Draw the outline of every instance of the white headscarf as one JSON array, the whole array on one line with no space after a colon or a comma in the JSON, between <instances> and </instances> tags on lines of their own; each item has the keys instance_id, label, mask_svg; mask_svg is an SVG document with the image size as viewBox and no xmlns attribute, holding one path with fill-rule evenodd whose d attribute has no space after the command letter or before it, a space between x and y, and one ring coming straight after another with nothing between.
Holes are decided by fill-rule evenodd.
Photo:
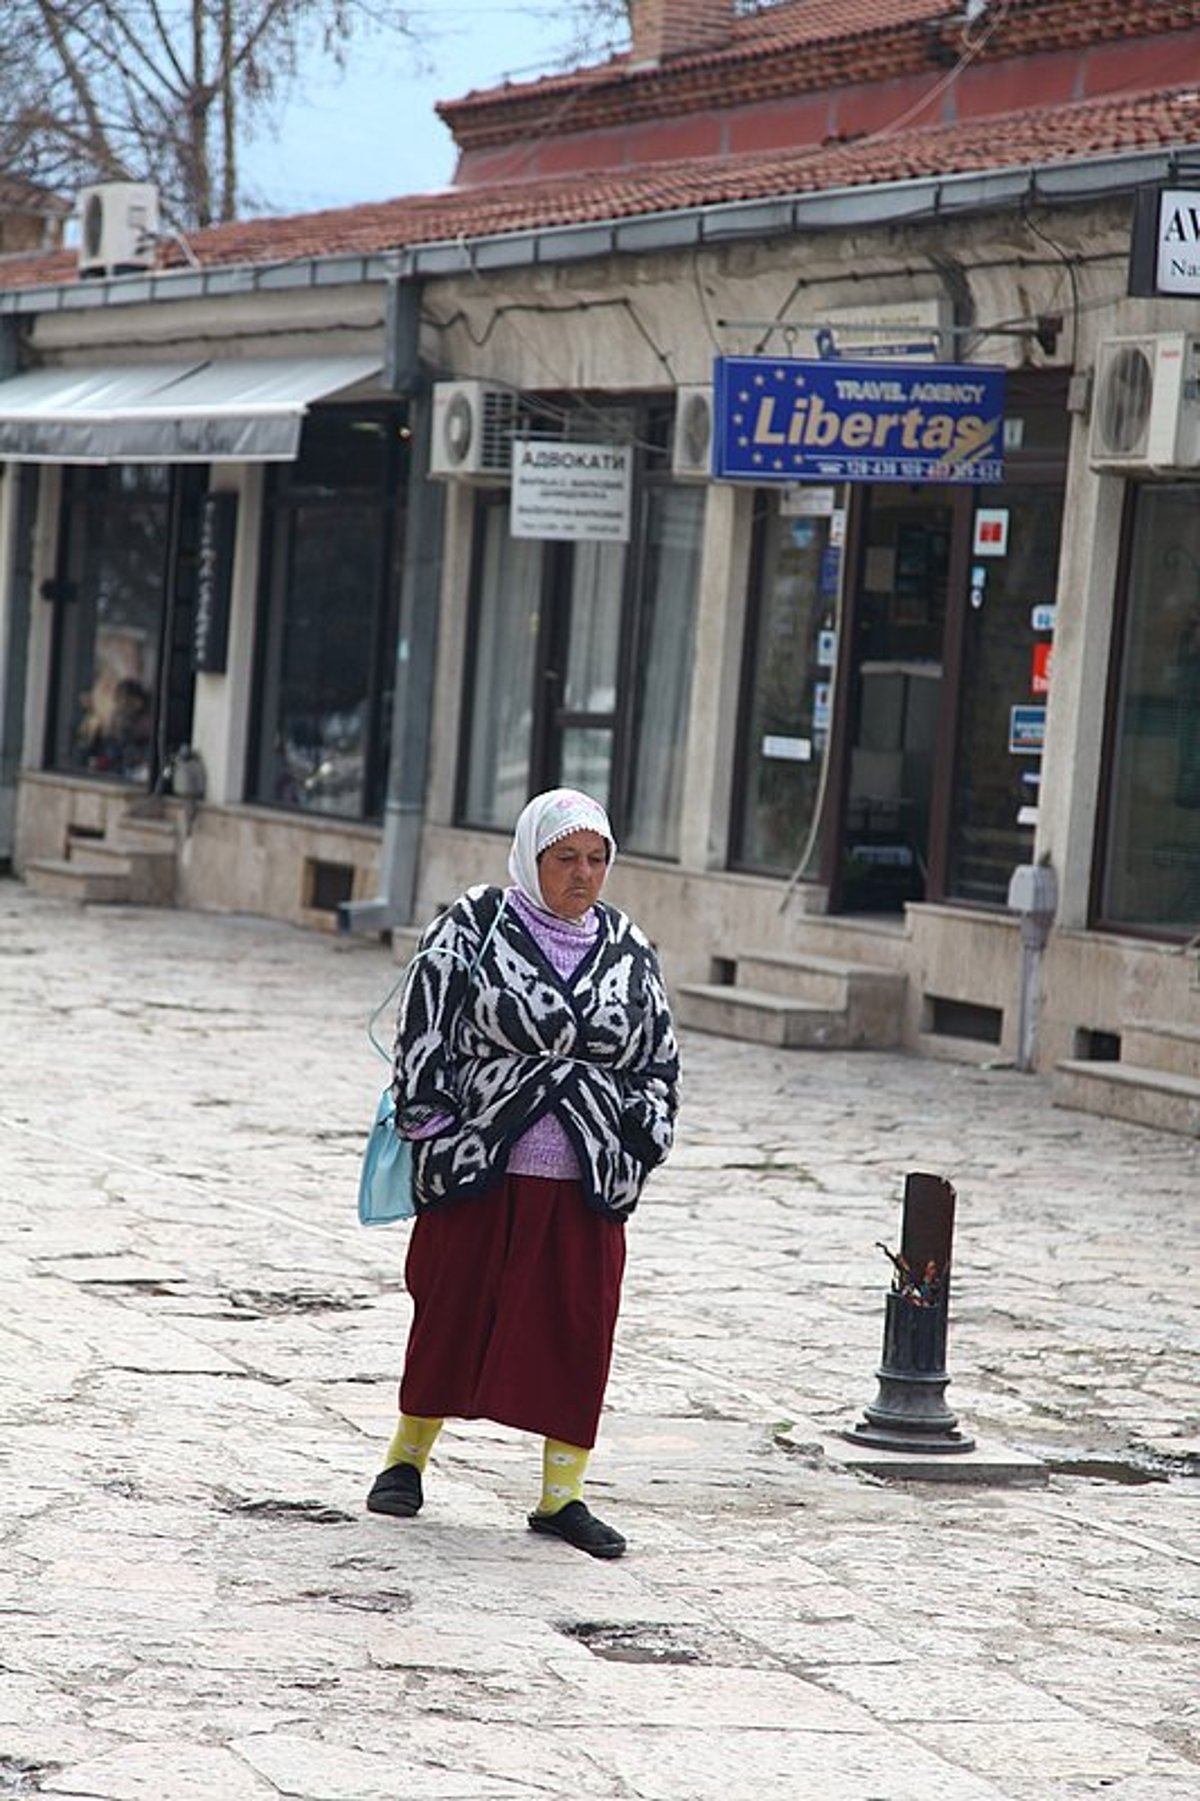
<instances>
[{"instance_id":1,"label":"white headscarf","mask_svg":"<svg viewBox=\"0 0 1200 1801\"><path fill-rule=\"evenodd\" d=\"M537 795L526 804L517 821L508 865L513 881L527 901L541 913L557 918L547 906L541 890L537 858L548 846L576 831L587 830L600 834L607 841L609 870L615 858L616 846L606 812L598 802L580 791L567 788L556 788Z\"/></svg>"}]
</instances>

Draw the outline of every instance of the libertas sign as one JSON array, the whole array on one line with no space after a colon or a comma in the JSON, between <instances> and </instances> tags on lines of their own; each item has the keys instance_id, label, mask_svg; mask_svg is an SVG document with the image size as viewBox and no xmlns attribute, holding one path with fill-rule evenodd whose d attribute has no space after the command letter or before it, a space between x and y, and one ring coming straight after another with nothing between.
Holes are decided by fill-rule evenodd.
<instances>
[{"instance_id":1,"label":"libertas sign","mask_svg":"<svg viewBox=\"0 0 1200 1801\"><path fill-rule=\"evenodd\" d=\"M755 357L723 357L714 363L714 475L719 479L793 483L799 481L994 483L1003 480L1004 371L991 366Z\"/></svg>"}]
</instances>

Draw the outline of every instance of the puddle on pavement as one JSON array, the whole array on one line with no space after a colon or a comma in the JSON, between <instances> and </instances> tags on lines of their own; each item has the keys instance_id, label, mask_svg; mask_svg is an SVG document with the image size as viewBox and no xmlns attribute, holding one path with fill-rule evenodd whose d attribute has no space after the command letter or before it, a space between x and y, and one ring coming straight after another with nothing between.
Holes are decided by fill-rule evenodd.
<instances>
[{"instance_id":1,"label":"puddle on pavement","mask_svg":"<svg viewBox=\"0 0 1200 1801\"><path fill-rule=\"evenodd\" d=\"M566 1636L583 1644L594 1655L606 1661L660 1665L683 1665L710 1664L726 1661L719 1656L718 1636L699 1628L651 1623L572 1622L560 1625L558 1629Z\"/></svg>"},{"instance_id":2,"label":"puddle on pavement","mask_svg":"<svg viewBox=\"0 0 1200 1801\"><path fill-rule=\"evenodd\" d=\"M60 1765L41 1763L16 1756L0 1755L0 1795L17 1797L34 1795L41 1792L42 1782L58 1773Z\"/></svg>"},{"instance_id":3,"label":"puddle on pavement","mask_svg":"<svg viewBox=\"0 0 1200 1801\"><path fill-rule=\"evenodd\" d=\"M324 1600L333 1606L350 1610L378 1614L396 1614L410 1611L413 1604L411 1592L403 1591L336 1591L310 1590L304 1592L303 1600Z\"/></svg>"},{"instance_id":4,"label":"puddle on pavement","mask_svg":"<svg viewBox=\"0 0 1200 1801\"><path fill-rule=\"evenodd\" d=\"M1049 1475L1082 1478L1134 1486L1166 1481L1167 1477L1117 1459L1090 1458L1045 1459L1045 1466Z\"/></svg>"},{"instance_id":5,"label":"puddle on pavement","mask_svg":"<svg viewBox=\"0 0 1200 1801\"><path fill-rule=\"evenodd\" d=\"M1052 1475L1075 1477L1133 1486L1167 1482L1177 1478L1194 1480L1200 1476L1200 1458L1193 1453L1174 1454L1145 1450L1132 1450L1120 1456L1106 1456L1044 1457L1046 1471Z\"/></svg>"},{"instance_id":6,"label":"puddle on pavement","mask_svg":"<svg viewBox=\"0 0 1200 1801\"><path fill-rule=\"evenodd\" d=\"M278 1291L238 1290L226 1292L222 1297L227 1304L226 1317L245 1318L263 1318L290 1315L359 1310L370 1306L369 1298L359 1295L337 1295L318 1290L295 1289Z\"/></svg>"},{"instance_id":7,"label":"puddle on pavement","mask_svg":"<svg viewBox=\"0 0 1200 1801\"><path fill-rule=\"evenodd\" d=\"M217 1490L214 1495L216 1507L224 1513L265 1520L304 1524L331 1524L354 1523L355 1516L321 1502L306 1500L295 1501L271 1498L253 1499L239 1496L224 1490Z\"/></svg>"}]
</instances>

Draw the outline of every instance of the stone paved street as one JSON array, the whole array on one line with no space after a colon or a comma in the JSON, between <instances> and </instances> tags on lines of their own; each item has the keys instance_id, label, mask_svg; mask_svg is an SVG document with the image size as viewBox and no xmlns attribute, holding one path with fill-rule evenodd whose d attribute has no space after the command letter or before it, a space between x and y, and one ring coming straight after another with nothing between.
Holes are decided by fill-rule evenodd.
<instances>
[{"instance_id":1,"label":"stone paved street","mask_svg":"<svg viewBox=\"0 0 1200 1801\"><path fill-rule=\"evenodd\" d=\"M403 1228L364 1233L353 1216L357 1155L382 1077L363 1024L395 974L386 949L236 917L74 908L1 881L0 917L0 1793L124 1801L670 1801L1194 1801L1200 1793L1200 1155L1196 1142L1053 1109L1045 1083L1015 1073L877 1054L781 1053L689 1036L678 1150L637 1213L609 1402L588 1496L631 1540L624 1560L602 1565L524 1529L538 1487L538 1442L481 1423L449 1426L429 1468L426 1511L412 1523L367 1516L361 1502L391 1430L407 1315ZM874 1396L888 1268L875 1241L896 1242L905 1172L945 1174L959 1191L949 1399L971 1433L1044 1460L1041 1483L903 1482L849 1471L826 1447Z\"/></svg>"}]
</instances>

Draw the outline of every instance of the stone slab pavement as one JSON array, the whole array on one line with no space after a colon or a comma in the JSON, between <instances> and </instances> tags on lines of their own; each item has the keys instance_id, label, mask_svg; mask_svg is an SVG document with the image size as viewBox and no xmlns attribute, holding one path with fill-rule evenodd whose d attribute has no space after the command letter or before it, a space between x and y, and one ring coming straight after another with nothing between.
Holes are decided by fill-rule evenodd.
<instances>
[{"instance_id":1,"label":"stone slab pavement","mask_svg":"<svg viewBox=\"0 0 1200 1801\"><path fill-rule=\"evenodd\" d=\"M395 974L386 948L247 919L50 903L0 881L0 1793L120 1801L808 1801L1194 1801L1200 1793L1200 1154L1196 1142L1054 1109L1038 1078L885 1054L783 1053L690 1035L678 1149L637 1212L609 1403L588 1493L631 1539L625 1559L602 1565L524 1529L537 1489L538 1443L478 1422L448 1427L430 1468L426 1511L412 1523L366 1516L361 1502L390 1432L408 1311L401 1270L407 1227L364 1233L353 1217L357 1157L382 1077L363 1024ZM959 1191L949 1398L969 1431L1043 1460L1042 1485L936 1484L862 1475L821 1452L873 1397L888 1273L875 1241L896 1239L904 1176L915 1168L947 1176Z\"/></svg>"}]
</instances>

